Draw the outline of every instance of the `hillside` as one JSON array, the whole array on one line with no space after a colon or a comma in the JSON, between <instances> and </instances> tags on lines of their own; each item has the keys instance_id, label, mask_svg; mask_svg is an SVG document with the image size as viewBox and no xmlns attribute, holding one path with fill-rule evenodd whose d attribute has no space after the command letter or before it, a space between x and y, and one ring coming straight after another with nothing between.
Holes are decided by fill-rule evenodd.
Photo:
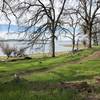
<instances>
[{"instance_id":1,"label":"hillside","mask_svg":"<svg viewBox=\"0 0 100 100\"><path fill-rule=\"evenodd\" d=\"M84 50L78 52L74 54L68 53L70 54L65 54L58 56L54 58L47 57L41 58L35 58L27 60L22 60L10 61L0 62L0 100L91 100L99 100L100 96L100 85L97 83L99 83L100 69L100 47L95 47L95 48ZM19 76L17 82L16 79L14 77L15 74Z\"/></svg>"}]
</instances>

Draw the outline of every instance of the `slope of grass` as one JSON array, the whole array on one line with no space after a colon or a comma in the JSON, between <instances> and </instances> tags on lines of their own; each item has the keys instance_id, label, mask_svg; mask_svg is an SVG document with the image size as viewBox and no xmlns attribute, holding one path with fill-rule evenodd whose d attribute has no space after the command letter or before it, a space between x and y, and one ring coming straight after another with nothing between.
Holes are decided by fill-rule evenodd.
<instances>
[{"instance_id":1,"label":"slope of grass","mask_svg":"<svg viewBox=\"0 0 100 100\"><path fill-rule=\"evenodd\" d=\"M96 59L91 61L86 61L83 63L76 63L78 62L85 57L95 52L96 51L100 50L100 47L96 47L96 48L84 50L76 53L74 54L67 54L63 55L53 58L48 57L42 58L34 58L30 60L21 60L10 62L0 62L0 100L83 100L83 98L77 90L71 89L66 89L56 88L55 85L62 81L69 81L67 82L74 81L81 81L86 80L89 82L94 81L94 77L99 76L100 74L100 59ZM20 75L21 79L19 82L16 82L13 78L14 73L18 73Z\"/></svg>"}]
</instances>

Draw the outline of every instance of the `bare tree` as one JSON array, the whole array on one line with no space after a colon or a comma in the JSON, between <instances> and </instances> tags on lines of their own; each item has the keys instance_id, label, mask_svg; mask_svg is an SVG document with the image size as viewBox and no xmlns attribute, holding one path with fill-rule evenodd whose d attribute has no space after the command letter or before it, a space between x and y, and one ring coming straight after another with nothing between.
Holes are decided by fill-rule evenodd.
<instances>
[{"instance_id":1,"label":"bare tree","mask_svg":"<svg viewBox=\"0 0 100 100\"><path fill-rule=\"evenodd\" d=\"M21 28L22 26L21 32L25 32L26 33L25 36L28 35L30 36L28 37L32 40L30 44L34 45L35 44L37 40L44 40L42 41L50 39L52 44L52 57L55 57L55 41L57 28L60 23L60 19L62 15L64 8L65 4L67 0L57 0L59 1L53 0L30 0L32 1L28 0L15 0L17 1L13 0L10 0L9 4L7 1L5 3L10 5L7 5L7 10L9 9L11 13L15 16L18 22L18 24ZM58 2L59 6L57 4Z\"/></svg>"},{"instance_id":2,"label":"bare tree","mask_svg":"<svg viewBox=\"0 0 100 100\"><path fill-rule=\"evenodd\" d=\"M87 35L88 33L89 43L88 47L91 48L92 46L91 42L93 30L92 31L93 26L97 23L95 23L95 19L100 15L99 13L100 5L100 1L98 0L79 0L79 3L77 9L72 9L75 11L77 12L75 13L78 13L82 19L82 20L84 23L84 28Z\"/></svg>"},{"instance_id":3,"label":"bare tree","mask_svg":"<svg viewBox=\"0 0 100 100\"><path fill-rule=\"evenodd\" d=\"M73 13L73 14L70 12L68 10L66 14L64 14L65 19L64 17L63 20L64 18L63 25L64 26L66 27L62 27L62 31L65 33L65 37L69 38L70 40L71 38L72 44L72 52L76 51L75 50L76 41L78 42L80 41L78 41L77 40L79 35L80 35L79 30L80 18L78 18L78 15ZM67 20L66 21L66 19L67 19ZM76 39L76 38L77 38L77 39ZM77 44L78 44L78 43L77 43Z\"/></svg>"}]
</instances>

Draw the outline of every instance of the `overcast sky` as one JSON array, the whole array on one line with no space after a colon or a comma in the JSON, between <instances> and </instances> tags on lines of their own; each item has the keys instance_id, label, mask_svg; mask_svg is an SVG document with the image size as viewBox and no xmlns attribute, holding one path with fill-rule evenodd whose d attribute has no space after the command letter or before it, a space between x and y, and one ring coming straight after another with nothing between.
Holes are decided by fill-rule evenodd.
<instances>
[{"instance_id":1,"label":"overcast sky","mask_svg":"<svg viewBox=\"0 0 100 100\"><path fill-rule=\"evenodd\" d=\"M7 19L3 16L0 16L0 30L1 34L0 32L0 37L4 38L2 37L6 38L5 37L7 38L7 35L4 34L8 32L8 23L9 23ZM10 32L17 32L18 31L18 27L16 26L16 22L15 17L11 15L9 18L10 18L12 23L11 22ZM77 4L77 0L68 0L66 4L70 6L76 7L74 6ZM54 0L57 2L55 2L55 6L57 10L56 9L56 14L60 13L59 12L58 8L59 8L61 4L58 2L56 1L58 0ZM16 37L15 36L15 35L15 34L11 36L13 37L9 36L12 38ZM44 1L46 3L48 2L45 0L41 0ZM0 14L1 15L2 15L1 11Z\"/></svg>"}]
</instances>

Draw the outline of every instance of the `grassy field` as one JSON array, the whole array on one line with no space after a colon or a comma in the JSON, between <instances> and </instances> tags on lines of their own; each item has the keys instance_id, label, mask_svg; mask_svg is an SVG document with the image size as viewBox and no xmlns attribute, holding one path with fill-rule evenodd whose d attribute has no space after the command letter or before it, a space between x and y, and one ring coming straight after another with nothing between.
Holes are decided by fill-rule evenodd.
<instances>
[{"instance_id":1,"label":"grassy field","mask_svg":"<svg viewBox=\"0 0 100 100\"><path fill-rule=\"evenodd\" d=\"M100 76L100 58L98 58L91 60L85 59L84 63L82 60L88 56L91 55L95 52L99 51L100 49L100 47L96 47L94 48L81 51L74 54L69 53L68 55L67 53L62 55L61 55L54 58L47 57L39 58L35 58L28 60L24 60L10 61L0 62L0 100L90 100L85 97L87 97L93 95L99 96L100 89L100 85L96 85L95 82L95 78ZM82 82L80 81L85 81L89 83L91 85L95 86L95 91L92 93L91 94L85 91L83 92L78 91L77 89L69 88L61 88L57 85L60 83L65 82L75 82L73 83ZM14 74L18 74L20 77L20 79L17 83L16 80L14 78Z\"/></svg>"}]
</instances>

